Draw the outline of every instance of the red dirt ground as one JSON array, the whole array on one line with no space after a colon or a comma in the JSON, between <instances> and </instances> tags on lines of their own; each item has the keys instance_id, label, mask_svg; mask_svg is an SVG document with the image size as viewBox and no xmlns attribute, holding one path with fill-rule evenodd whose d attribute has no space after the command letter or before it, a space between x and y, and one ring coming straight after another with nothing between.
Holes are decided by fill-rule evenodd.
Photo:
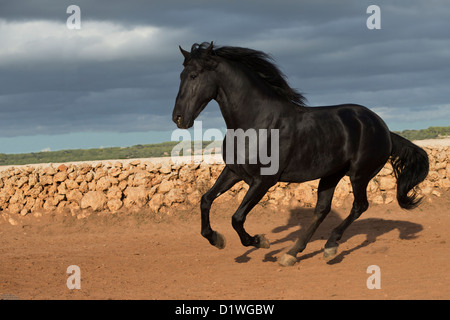
<instances>
[{"instance_id":1,"label":"red dirt ground","mask_svg":"<svg viewBox=\"0 0 450 320\"><path fill-rule=\"evenodd\" d=\"M348 229L341 241L338 257L327 263L322 259L323 247L330 232L349 212L350 204L334 209L320 227L295 266L286 268L278 265L277 260L294 242L299 232L307 226L313 215L313 208L278 208L257 206L248 217L246 227L250 234L265 233L272 246L268 249L243 248L231 225L230 218L238 203L212 206L212 226L227 238L227 247L221 251L212 246L200 236L199 207L187 212L174 212L169 216L150 217L147 211L116 215L94 214L81 220L66 214L44 214L40 219L31 215L18 219L18 225L13 226L1 219L0 230L0 298L39 299L450 299L450 192L444 192L441 198L432 197L432 203L425 200L417 210L404 211L396 204L372 206ZM66 283L69 276L66 272L69 265L78 265L81 271L81 289L68 289ZM381 289L368 289L366 283L369 276L366 269L371 265L379 265L381 274Z\"/></svg>"}]
</instances>

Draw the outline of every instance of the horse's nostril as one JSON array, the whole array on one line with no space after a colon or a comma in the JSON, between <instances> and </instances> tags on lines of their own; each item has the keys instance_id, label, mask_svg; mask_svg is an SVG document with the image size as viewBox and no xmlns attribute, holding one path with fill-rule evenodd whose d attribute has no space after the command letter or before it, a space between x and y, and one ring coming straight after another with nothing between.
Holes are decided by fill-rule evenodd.
<instances>
[{"instance_id":1,"label":"horse's nostril","mask_svg":"<svg viewBox=\"0 0 450 320\"><path fill-rule=\"evenodd\" d=\"M182 118L182 116L181 115L177 115L176 119L176 123L179 124L181 124Z\"/></svg>"}]
</instances>

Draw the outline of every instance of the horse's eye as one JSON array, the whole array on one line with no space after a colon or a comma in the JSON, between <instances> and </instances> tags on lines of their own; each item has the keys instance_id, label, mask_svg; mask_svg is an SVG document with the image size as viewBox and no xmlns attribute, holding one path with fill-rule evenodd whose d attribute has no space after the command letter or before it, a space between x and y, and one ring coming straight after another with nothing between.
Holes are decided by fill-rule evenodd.
<instances>
[{"instance_id":1,"label":"horse's eye","mask_svg":"<svg viewBox=\"0 0 450 320\"><path fill-rule=\"evenodd\" d=\"M190 76L191 79L196 79L197 77L197 75L195 74L193 74L191 75Z\"/></svg>"}]
</instances>

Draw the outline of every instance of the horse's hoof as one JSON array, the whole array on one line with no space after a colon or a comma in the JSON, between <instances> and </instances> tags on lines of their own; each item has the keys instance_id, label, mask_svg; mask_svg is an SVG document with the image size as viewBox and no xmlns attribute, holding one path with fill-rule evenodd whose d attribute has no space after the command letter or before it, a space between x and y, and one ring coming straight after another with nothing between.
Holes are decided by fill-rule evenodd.
<instances>
[{"instance_id":1,"label":"horse's hoof","mask_svg":"<svg viewBox=\"0 0 450 320\"><path fill-rule=\"evenodd\" d=\"M324 251L323 258L327 261L329 261L336 257L338 251L338 247L337 246L335 247L325 248Z\"/></svg>"},{"instance_id":2,"label":"horse's hoof","mask_svg":"<svg viewBox=\"0 0 450 320\"><path fill-rule=\"evenodd\" d=\"M263 248L267 249L270 248L270 243L268 239L266 238L264 234L260 234L262 235L256 235L256 239L257 238L259 239L257 247L259 248Z\"/></svg>"},{"instance_id":3,"label":"horse's hoof","mask_svg":"<svg viewBox=\"0 0 450 320\"><path fill-rule=\"evenodd\" d=\"M280 265L285 267L292 266L297 262L297 258L291 255L286 253L287 254L284 254L278 262Z\"/></svg>"},{"instance_id":4,"label":"horse's hoof","mask_svg":"<svg viewBox=\"0 0 450 320\"><path fill-rule=\"evenodd\" d=\"M226 238L221 234L217 232L216 231L216 236L217 238L216 243L217 244L213 245L219 249L224 249L226 246Z\"/></svg>"}]
</instances>

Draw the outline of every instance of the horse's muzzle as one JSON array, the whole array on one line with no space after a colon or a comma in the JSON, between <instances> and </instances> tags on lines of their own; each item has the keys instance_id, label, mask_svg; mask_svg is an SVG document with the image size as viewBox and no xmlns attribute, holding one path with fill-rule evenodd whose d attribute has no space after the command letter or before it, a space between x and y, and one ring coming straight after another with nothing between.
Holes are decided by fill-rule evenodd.
<instances>
[{"instance_id":1,"label":"horse's muzzle","mask_svg":"<svg viewBox=\"0 0 450 320\"><path fill-rule=\"evenodd\" d=\"M179 115L174 116L173 120L176 124L178 128L183 129L187 129L188 127L187 125L182 122L185 120L182 116L178 114Z\"/></svg>"},{"instance_id":2,"label":"horse's muzzle","mask_svg":"<svg viewBox=\"0 0 450 320\"><path fill-rule=\"evenodd\" d=\"M176 119L175 120L175 124L176 122L177 126L181 126L182 122L182 117L181 115L177 115Z\"/></svg>"}]
</instances>

